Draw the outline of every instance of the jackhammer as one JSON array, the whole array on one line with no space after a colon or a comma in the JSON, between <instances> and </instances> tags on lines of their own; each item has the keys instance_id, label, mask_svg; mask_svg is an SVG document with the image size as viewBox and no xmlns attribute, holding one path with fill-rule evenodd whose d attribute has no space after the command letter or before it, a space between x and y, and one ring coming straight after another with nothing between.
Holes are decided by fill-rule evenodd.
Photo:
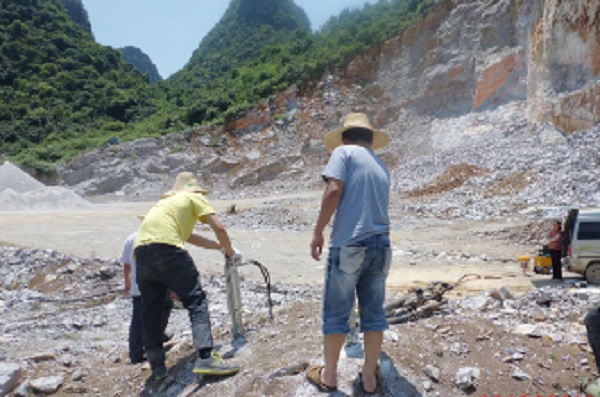
<instances>
[{"instance_id":1,"label":"jackhammer","mask_svg":"<svg viewBox=\"0 0 600 397\"><path fill-rule=\"evenodd\" d=\"M224 270L226 281L227 303L228 309L230 313L232 321L232 333L234 338L242 336L244 332L242 316L242 306L240 285L238 268L247 265L254 265L259 268L263 276L266 285L267 299L270 320L273 320L273 313L272 309L273 305L271 298L271 286L270 275L267 268L259 262L255 260L251 260L243 263L235 263L234 261L226 260Z\"/></svg>"}]
</instances>

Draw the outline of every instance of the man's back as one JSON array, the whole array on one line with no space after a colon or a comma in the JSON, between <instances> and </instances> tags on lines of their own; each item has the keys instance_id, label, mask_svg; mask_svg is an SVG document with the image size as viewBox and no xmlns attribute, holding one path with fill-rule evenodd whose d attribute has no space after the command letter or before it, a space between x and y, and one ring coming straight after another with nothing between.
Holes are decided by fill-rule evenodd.
<instances>
[{"instance_id":1,"label":"man's back","mask_svg":"<svg viewBox=\"0 0 600 397\"><path fill-rule=\"evenodd\" d=\"M146 215L138 232L135 245L137 247L141 245L157 243L172 245L184 249L184 244L190 236L197 221L201 220L203 216L215 213L205 196L199 193L188 192L182 191L164 198L154 205Z\"/></svg>"},{"instance_id":2,"label":"man's back","mask_svg":"<svg viewBox=\"0 0 600 397\"><path fill-rule=\"evenodd\" d=\"M370 149L357 145L344 145L335 149L323 174L324 179L334 178L344 182L344 189L336 212L330 246L335 247L343 246L371 235L389 232L389 217L388 212L389 202L390 176L386 166Z\"/></svg>"}]
</instances>

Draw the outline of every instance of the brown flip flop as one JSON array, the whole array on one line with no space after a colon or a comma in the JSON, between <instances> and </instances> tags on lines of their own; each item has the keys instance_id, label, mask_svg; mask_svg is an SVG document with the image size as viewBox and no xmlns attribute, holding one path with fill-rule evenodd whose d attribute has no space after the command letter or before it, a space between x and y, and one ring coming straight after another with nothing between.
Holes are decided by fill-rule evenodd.
<instances>
[{"instance_id":1,"label":"brown flip flop","mask_svg":"<svg viewBox=\"0 0 600 397\"><path fill-rule=\"evenodd\" d=\"M333 392L337 390L337 386L331 386L326 384L321 381L321 373L324 368L323 366L309 366L306 371L306 377L309 382L318 388L319 391L325 393L329 393Z\"/></svg>"},{"instance_id":2,"label":"brown flip flop","mask_svg":"<svg viewBox=\"0 0 600 397\"><path fill-rule=\"evenodd\" d=\"M380 366L381 365L377 364L375 372L376 384L376 386L374 390L369 392L364 387L364 385L362 379L362 372L359 372L358 375L359 379L359 383L362 389L362 392L366 395L371 395L376 394L379 390L381 386L381 377Z\"/></svg>"}]
</instances>

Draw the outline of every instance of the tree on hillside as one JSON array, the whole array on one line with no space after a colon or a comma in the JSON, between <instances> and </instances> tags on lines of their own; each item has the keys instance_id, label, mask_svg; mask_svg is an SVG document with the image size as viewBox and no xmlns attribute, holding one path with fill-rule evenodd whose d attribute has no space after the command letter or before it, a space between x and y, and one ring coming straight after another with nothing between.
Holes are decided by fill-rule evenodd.
<instances>
[{"instance_id":1,"label":"tree on hillside","mask_svg":"<svg viewBox=\"0 0 600 397\"><path fill-rule=\"evenodd\" d=\"M359 9L348 9L331 19L314 34L304 11L291 0L232 0L222 19L202 41L186 66L166 81L153 84L131 64L122 61L129 56L95 42L81 0L24 0L3 2L0 11L0 99L4 106L0 108L0 155L41 172L49 172L56 161L69 159L81 152L106 144L113 135L123 139L157 136L198 124L223 122L241 115L246 109L294 84L301 86L320 77L327 71L344 65L361 52L381 43L424 16L435 0L382 0Z\"/></svg>"},{"instance_id":2,"label":"tree on hillside","mask_svg":"<svg viewBox=\"0 0 600 397\"><path fill-rule=\"evenodd\" d=\"M61 0L28 0L16 2L6 2L0 12L0 98L4 104L0 109L0 151L11 156L17 156L16 160L41 170L47 169L45 164L51 163L65 156L67 152L75 153L79 150L94 146L99 138L100 132L107 125L118 128L119 123L123 124L142 119L157 111L151 97L141 95L149 81L130 65L122 62L118 51L97 44L90 33L79 26L65 11ZM26 150L33 146L38 146L37 150Z\"/></svg>"},{"instance_id":3,"label":"tree on hillside","mask_svg":"<svg viewBox=\"0 0 600 397\"><path fill-rule=\"evenodd\" d=\"M92 34L91 23L90 23L87 11L85 9L81 0L61 0L64 8L68 15L81 27L88 33Z\"/></svg>"}]
</instances>

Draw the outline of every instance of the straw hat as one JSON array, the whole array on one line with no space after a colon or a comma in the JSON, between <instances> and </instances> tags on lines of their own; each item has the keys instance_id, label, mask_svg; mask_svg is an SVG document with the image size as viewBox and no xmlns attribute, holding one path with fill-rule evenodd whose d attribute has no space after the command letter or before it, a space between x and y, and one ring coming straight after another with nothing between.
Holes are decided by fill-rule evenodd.
<instances>
[{"instance_id":1,"label":"straw hat","mask_svg":"<svg viewBox=\"0 0 600 397\"><path fill-rule=\"evenodd\" d=\"M197 180L191 172L182 172L177 175L172 189L163 195L163 198L170 196L183 191L207 194L212 192L212 190L200 187L200 186Z\"/></svg>"},{"instance_id":2,"label":"straw hat","mask_svg":"<svg viewBox=\"0 0 600 397\"><path fill-rule=\"evenodd\" d=\"M366 129L373 132L373 142L371 148L374 150L388 146L390 138L387 133L374 129L365 113L350 113L345 116L342 127L327 134L324 139L324 143L328 150L332 151L337 147L343 144L342 138L342 134L349 129L358 128Z\"/></svg>"}]
</instances>

